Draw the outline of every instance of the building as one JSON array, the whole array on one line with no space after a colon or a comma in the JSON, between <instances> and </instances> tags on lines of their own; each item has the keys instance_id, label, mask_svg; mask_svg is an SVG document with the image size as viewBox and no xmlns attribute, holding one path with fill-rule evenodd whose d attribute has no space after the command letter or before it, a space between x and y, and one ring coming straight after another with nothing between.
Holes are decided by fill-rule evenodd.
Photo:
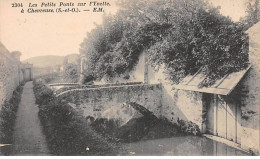
<instances>
[{"instance_id":1,"label":"building","mask_svg":"<svg viewBox=\"0 0 260 159\"><path fill-rule=\"evenodd\" d=\"M177 85L172 86L174 90L166 92L175 93L175 103L173 106L175 110L178 109L182 115L175 113L179 118L184 118L185 120L189 120L199 125L202 133L214 135L234 142L243 149L254 152L255 154L259 154L260 144L260 112L260 83L259 85L260 77L260 21L247 31L249 38L249 58L250 66L243 70L229 74L219 80L213 85L206 88L204 87L200 88L199 84L205 77L200 70L192 76L189 76L185 78ZM179 101L186 101L184 102L177 102Z\"/></svg>"},{"instance_id":2,"label":"building","mask_svg":"<svg viewBox=\"0 0 260 159\"><path fill-rule=\"evenodd\" d=\"M33 79L33 64L25 63L21 63L21 74L20 72L21 76L20 74L21 81L25 82L30 81L34 80Z\"/></svg>"},{"instance_id":3,"label":"building","mask_svg":"<svg viewBox=\"0 0 260 159\"><path fill-rule=\"evenodd\" d=\"M135 69L131 74L130 80L135 81L143 81L151 84L158 83L162 83L162 116L166 117L169 121L176 123L180 119L193 122L198 125L202 133L209 134L234 143L243 149L249 151L259 154L260 142L260 105L260 51L260 21L247 31L249 38L249 66L243 70L229 74L219 80L213 85L210 87L199 87L199 84L205 77L200 69L194 76L187 76L177 85L172 85L164 73L164 69L159 69L159 71L154 71L151 66L145 66L145 53L142 54Z\"/></svg>"}]
</instances>

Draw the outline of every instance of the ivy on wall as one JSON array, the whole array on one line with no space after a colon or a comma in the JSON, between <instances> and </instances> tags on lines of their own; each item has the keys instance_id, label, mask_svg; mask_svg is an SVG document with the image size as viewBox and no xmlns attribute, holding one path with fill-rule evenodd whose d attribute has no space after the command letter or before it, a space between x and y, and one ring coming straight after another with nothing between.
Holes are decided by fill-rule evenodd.
<instances>
[{"instance_id":1,"label":"ivy on wall","mask_svg":"<svg viewBox=\"0 0 260 159\"><path fill-rule=\"evenodd\" d=\"M219 12L219 9L211 6L207 2L200 0L167 0L163 1L157 0L121 0L117 2L121 8L115 15L104 15L102 25L98 25L88 34L81 45L80 53L88 56L88 68L86 74L92 79L113 78L120 75L127 75L134 67L138 61L140 55L145 49L149 55L150 62L153 66L158 68L164 65L165 73L167 73L172 82L177 83L184 77L189 74L193 74L201 68L207 77L199 86L208 86L214 83L216 79L220 78L228 73L241 70L247 66L248 62L248 39L244 31L244 25L232 22L230 18L222 16Z\"/></svg>"}]
</instances>

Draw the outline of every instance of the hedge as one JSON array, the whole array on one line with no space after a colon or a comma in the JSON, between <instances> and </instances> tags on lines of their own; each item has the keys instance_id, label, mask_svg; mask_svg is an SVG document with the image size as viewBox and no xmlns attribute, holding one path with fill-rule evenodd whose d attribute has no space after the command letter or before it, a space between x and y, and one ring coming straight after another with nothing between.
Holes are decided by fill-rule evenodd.
<instances>
[{"instance_id":1,"label":"hedge","mask_svg":"<svg viewBox=\"0 0 260 159\"><path fill-rule=\"evenodd\" d=\"M13 142L13 134L16 117L16 115L20 101L21 101L21 95L23 91L23 86L18 86L14 92L10 100L5 102L2 107L0 111L0 143L3 144L12 144ZM4 155L10 155L11 152L9 151L12 150L8 147L4 147L2 148L1 149L1 153Z\"/></svg>"},{"instance_id":2,"label":"hedge","mask_svg":"<svg viewBox=\"0 0 260 159\"><path fill-rule=\"evenodd\" d=\"M79 115L74 109L65 102L60 100L55 99L52 91L45 84L43 80L34 81L34 90L37 104L39 104L39 116L47 142L48 147L51 153L55 155L116 155L120 149L116 143L110 142L105 138L93 130L84 117Z\"/></svg>"}]
</instances>

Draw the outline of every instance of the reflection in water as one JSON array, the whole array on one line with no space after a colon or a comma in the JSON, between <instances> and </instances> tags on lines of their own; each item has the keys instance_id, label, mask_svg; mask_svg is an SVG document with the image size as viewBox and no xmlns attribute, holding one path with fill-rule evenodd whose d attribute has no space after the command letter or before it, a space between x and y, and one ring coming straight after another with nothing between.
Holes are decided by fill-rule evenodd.
<instances>
[{"instance_id":1,"label":"reflection in water","mask_svg":"<svg viewBox=\"0 0 260 159\"><path fill-rule=\"evenodd\" d=\"M141 141L133 143L128 143L123 145L123 147L127 152L129 154L121 154L124 155L145 155L143 156L150 155L160 155L183 156L236 156L240 156L249 155L249 154L226 145L206 138L205 137L189 136L184 136L180 137L176 137L168 138L153 140Z\"/></svg>"},{"instance_id":2,"label":"reflection in water","mask_svg":"<svg viewBox=\"0 0 260 159\"><path fill-rule=\"evenodd\" d=\"M122 145L124 150L120 155L125 155L148 156L202 156L245 156L249 154L226 145L203 137L191 136L182 136L180 137L176 137L160 139L153 140L141 141L133 143L126 143ZM0 147L0 155L11 155L13 145L7 146ZM32 153L27 155L33 155ZM45 154L40 154L43 155Z\"/></svg>"}]
</instances>

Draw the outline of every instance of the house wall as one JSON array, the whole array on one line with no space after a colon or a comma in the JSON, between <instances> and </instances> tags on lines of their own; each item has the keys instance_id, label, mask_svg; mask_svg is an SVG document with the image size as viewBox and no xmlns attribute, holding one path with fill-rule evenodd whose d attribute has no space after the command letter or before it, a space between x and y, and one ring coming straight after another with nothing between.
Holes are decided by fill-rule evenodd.
<instances>
[{"instance_id":1,"label":"house wall","mask_svg":"<svg viewBox=\"0 0 260 159\"><path fill-rule=\"evenodd\" d=\"M202 93L190 91L178 90L174 89L170 80L167 80L167 75L163 74L163 69L159 69L157 72L150 66L149 65L148 71L148 75L149 83L153 84L156 83L161 83L162 85L162 116L166 117L170 122L176 123L178 119L186 120L187 121L191 121L199 126L200 130L202 130L202 112L203 108L202 97Z\"/></svg>"},{"instance_id":2,"label":"house wall","mask_svg":"<svg viewBox=\"0 0 260 159\"><path fill-rule=\"evenodd\" d=\"M249 59L252 66L251 68L242 82L242 94L243 92L242 101L242 108L241 106L242 112L242 119L241 124L242 128L241 141L241 147L245 149L250 149L256 153L257 154L259 154L260 144L260 115L260 82L259 84L260 78L260 21L247 31L248 35L249 33Z\"/></svg>"},{"instance_id":3,"label":"house wall","mask_svg":"<svg viewBox=\"0 0 260 159\"><path fill-rule=\"evenodd\" d=\"M256 73L253 67L247 74L246 78L242 81L243 87L243 92L241 107L242 114L241 125L241 147L245 149L251 149L259 154L259 143L260 145L259 139L260 141L259 135L260 137L259 130L259 122L260 124L259 117L259 87L257 88L255 87L256 82ZM258 81L260 80L259 78Z\"/></svg>"},{"instance_id":4,"label":"house wall","mask_svg":"<svg viewBox=\"0 0 260 159\"><path fill-rule=\"evenodd\" d=\"M19 84L19 74L20 62L13 57L12 57L10 53L1 42L0 45L0 111L2 106L3 102L10 99L14 90Z\"/></svg>"},{"instance_id":5,"label":"house wall","mask_svg":"<svg viewBox=\"0 0 260 159\"><path fill-rule=\"evenodd\" d=\"M162 101L162 116L164 116L169 120L175 123L176 123L178 119L186 120L187 121L191 121L199 126L200 130L202 130L202 120L203 122L202 113L203 108L202 97L202 93L189 91L177 90L170 90L171 86L165 86L164 84L163 88Z\"/></svg>"}]
</instances>

